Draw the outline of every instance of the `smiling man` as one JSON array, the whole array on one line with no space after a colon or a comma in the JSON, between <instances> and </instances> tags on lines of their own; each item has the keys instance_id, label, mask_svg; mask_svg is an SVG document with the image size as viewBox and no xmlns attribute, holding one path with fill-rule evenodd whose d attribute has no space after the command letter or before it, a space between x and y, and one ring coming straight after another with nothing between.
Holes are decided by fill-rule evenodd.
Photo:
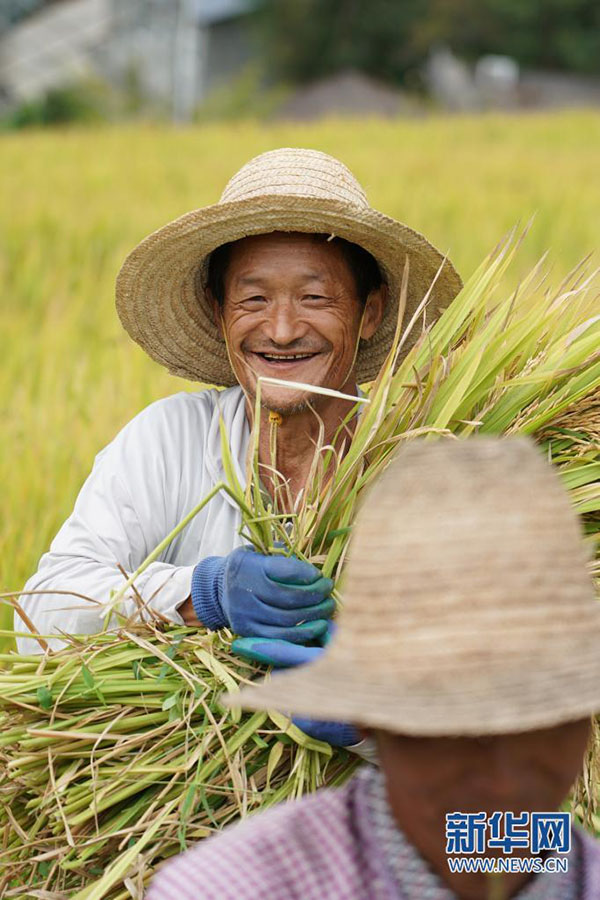
<instances>
[{"instance_id":1,"label":"smiling man","mask_svg":"<svg viewBox=\"0 0 600 900\"><path fill-rule=\"evenodd\" d=\"M360 247L339 238L330 240L328 235L277 232L250 237L220 247L210 256L207 289L218 327L228 349L235 375L247 398L249 415L253 414L258 376L266 376L330 388L352 396L356 394L355 357L359 340L369 340L382 320L387 290L374 257ZM279 413L278 466L285 475L293 498L302 490L312 460L318 423L315 413L324 421L326 435L330 438L351 405L346 401L264 383L260 394L265 413ZM260 429L264 442L262 457L268 462L268 427ZM263 477L268 483L270 474L265 470Z\"/></svg>"},{"instance_id":2,"label":"smiling man","mask_svg":"<svg viewBox=\"0 0 600 900\"><path fill-rule=\"evenodd\" d=\"M429 320L457 294L461 281L450 263L418 233L372 209L355 177L338 160L315 150L281 149L251 159L229 182L219 203L187 214L147 237L127 258L117 280L117 309L126 331L157 361L184 378L227 388L177 394L152 404L132 420L98 456L73 510L27 585L20 602L33 626L42 634L93 633L101 629L105 605L124 580L220 480L226 480L221 455L220 418L224 421L238 478L243 485L258 377L267 376L336 390L354 398L359 385L375 377L388 352L396 326L402 273L410 263L405 316L411 316L435 281L426 313ZM173 622L217 628L227 626L243 637L278 638L298 646L322 640L333 609L331 582L312 566L299 560L265 556L242 547L240 510L226 494L219 494L202 510L137 580L136 588L145 605ZM269 473L269 416L279 422L277 467L287 488L283 503L292 504L305 485L321 423L328 443L351 408L353 401L269 384L262 385L259 459L266 491L276 491ZM18 641L21 652L39 651L37 640L25 636ZM126 615L137 613L133 594L122 605Z\"/></svg>"}]
</instances>

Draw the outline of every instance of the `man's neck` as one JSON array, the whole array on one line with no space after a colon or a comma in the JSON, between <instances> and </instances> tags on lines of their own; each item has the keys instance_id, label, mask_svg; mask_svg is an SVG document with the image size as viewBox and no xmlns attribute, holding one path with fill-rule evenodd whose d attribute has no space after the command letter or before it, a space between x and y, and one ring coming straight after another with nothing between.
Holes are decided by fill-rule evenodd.
<instances>
[{"instance_id":1,"label":"man's neck","mask_svg":"<svg viewBox=\"0 0 600 900\"><path fill-rule=\"evenodd\" d=\"M268 408L261 410L259 441L259 463L261 467L261 480L271 495L275 494L275 480L271 474L272 459L271 436L274 427L276 435L276 469L287 488L290 501L286 501L283 490L279 492L280 504L285 511L289 511L301 490L305 488L318 445L331 445L343 421L352 408L352 402L335 398L315 396L312 407L281 416L274 415L277 424L273 425ZM343 429L336 442L336 450L340 453L346 452L356 424L355 418ZM344 386L343 393L359 396L356 384ZM248 417L252 424L253 412L248 405ZM320 438L321 426L324 432Z\"/></svg>"}]
</instances>

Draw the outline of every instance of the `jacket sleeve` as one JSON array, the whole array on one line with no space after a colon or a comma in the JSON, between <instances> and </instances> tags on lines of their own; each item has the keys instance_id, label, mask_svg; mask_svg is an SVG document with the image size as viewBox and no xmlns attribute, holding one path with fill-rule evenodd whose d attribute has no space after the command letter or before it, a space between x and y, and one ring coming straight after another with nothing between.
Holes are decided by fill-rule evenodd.
<instances>
[{"instance_id":1,"label":"jacket sleeve","mask_svg":"<svg viewBox=\"0 0 600 900\"><path fill-rule=\"evenodd\" d=\"M22 594L18 602L39 633L46 636L59 633L80 634L101 631L111 593L123 585L125 578L118 566L131 575L154 548L178 523L178 481L181 477L180 466L173 456L176 451L163 401L158 401L134 418L96 458L92 471L81 489L73 511L54 539L48 552L42 557L37 571L27 582L23 591L40 593ZM183 622L176 608L190 595L193 566L178 566L158 560L150 564L136 582L137 592L146 604L174 622ZM33 638L17 638L18 651L22 653L40 653L40 644ZM121 603L120 611L127 616L136 615L138 605L131 590ZM28 629L15 612L15 630L23 632ZM60 647L62 642L55 638L48 641L52 648ZM52 591L74 592L89 599ZM111 624L117 624L114 615Z\"/></svg>"}]
</instances>

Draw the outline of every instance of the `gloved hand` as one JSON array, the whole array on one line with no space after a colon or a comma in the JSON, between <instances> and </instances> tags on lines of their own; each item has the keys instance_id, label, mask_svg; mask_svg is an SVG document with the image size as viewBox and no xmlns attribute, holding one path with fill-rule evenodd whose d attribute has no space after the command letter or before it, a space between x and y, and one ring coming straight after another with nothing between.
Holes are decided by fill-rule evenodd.
<instances>
[{"instance_id":1,"label":"gloved hand","mask_svg":"<svg viewBox=\"0 0 600 900\"><path fill-rule=\"evenodd\" d=\"M349 747L354 746L360 743L362 739L360 734L354 726L348 724L328 721L321 721L310 718L298 717L293 717L291 721L306 734L311 737L338 747Z\"/></svg>"},{"instance_id":2,"label":"gloved hand","mask_svg":"<svg viewBox=\"0 0 600 900\"><path fill-rule=\"evenodd\" d=\"M306 562L293 557L263 555L248 547L240 547L224 557L207 557L194 568L191 590L192 603L198 619L211 630L227 626L239 635L281 639L295 644L314 642L326 633L328 619L334 611L334 601L330 595L333 588L332 580L322 576L318 569Z\"/></svg>"},{"instance_id":3,"label":"gloved hand","mask_svg":"<svg viewBox=\"0 0 600 900\"><path fill-rule=\"evenodd\" d=\"M245 637L236 639L232 642L231 649L237 655L248 660L277 668L289 668L308 663L317 659L323 653L323 646L312 646L308 647L291 643L285 640L273 639L267 639L259 637Z\"/></svg>"},{"instance_id":4,"label":"gloved hand","mask_svg":"<svg viewBox=\"0 0 600 900\"><path fill-rule=\"evenodd\" d=\"M288 668L312 662L323 653L324 646L303 647L284 640L246 637L235 639L232 643L232 651L242 658L280 668ZM347 747L356 745L361 742L361 736L352 725L334 722L328 722L302 717L293 717L292 722L308 735L335 746ZM332 622L321 639L322 643L326 644L331 634Z\"/></svg>"}]
</instances>

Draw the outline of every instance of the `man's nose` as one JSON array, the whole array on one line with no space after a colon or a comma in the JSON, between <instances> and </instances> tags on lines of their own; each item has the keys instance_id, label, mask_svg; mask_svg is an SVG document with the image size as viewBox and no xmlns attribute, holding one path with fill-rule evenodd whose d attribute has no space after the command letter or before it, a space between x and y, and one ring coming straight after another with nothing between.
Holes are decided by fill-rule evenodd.
<instances>
[{"instance_id":1,"label":"man's nose","mask_svg":"<svg viewBox=\"0 0 600 900\"><path fill-rule=\"evenodd\" d=\"M265 327L266 333L273 343L283 346L287 345L304 336L307 330L307 325L302 320L297 304L291 298L278 298L269 305Z\"/></svg>"}]
</instances>

